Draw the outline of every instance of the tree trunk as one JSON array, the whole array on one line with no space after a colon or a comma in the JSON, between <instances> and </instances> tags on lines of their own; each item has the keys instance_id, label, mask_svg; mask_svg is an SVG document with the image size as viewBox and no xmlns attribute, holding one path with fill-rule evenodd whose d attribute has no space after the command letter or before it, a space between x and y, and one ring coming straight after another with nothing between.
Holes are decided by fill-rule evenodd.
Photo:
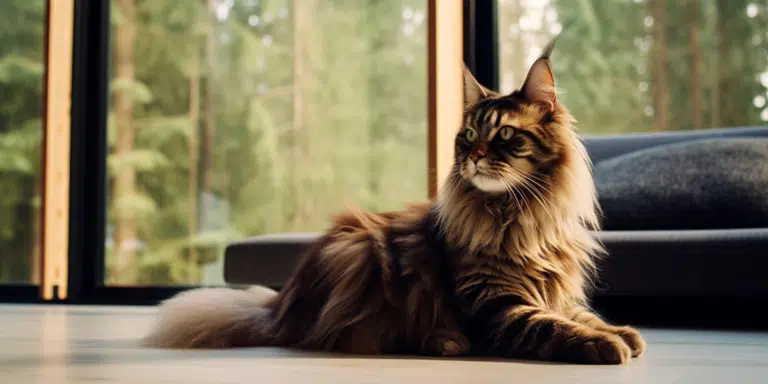
<instances>
[{"instance_id":1,"label":"tree trunk","mask_svg":"<svg viewBox=\"0 0 768 384\"><path fill-rule=\"evenodd\" d=\"M688 8L688 12L690 19L690 44L691 66L691 90L692 102L693 124L693 129L703 129L703 113L702 106L703 102L702 98L701 71L702 52L701 45L701 18L698 3L699 0L689 0Z\"/></svg>"},{"instance_id":2,"label":"tree trunk","mask_svg":"<svg viewBox=\"0 0 768 384\"><path fill-rule=\"evenodd\" d=\"M720 91L719 87L720 71L720 65L721 57L718 49L713 49L710 55L711 64L710 77L710 127L714 128L718 128L720 124ZM720 45L722 28L721 23L722 17L715 12L713 12L715 31L714 39L716 47Z\"/></svg>"},{"instance_id":3,"label":"tree trunk","mask_svg":"<svg viewBox=\"0 0 768 384\"><path fill-rule=\"evenodd\" d=\"M198 215L199 151L200 151L198 133L200 114L200 60L198 46L198 39L193 39L191 58L191 66L189 82L189 122L190 126L189 151L189 183L188 187L189 191L188 202L189 207L188 222L188 228L190 243L198 233ZM188 262L188 282L191 284L197 284L198 251L197 247L189 243Z\"/></svg>"},{"instance_id":4,"label":"tree trunk","mask_svg":"<svg viewBox=\"0 0 768 384\"><path fill-rule=\"evenodd\" d=\"M40 284L41 280L42 248L42 222L41 217L42 213L39 202L43 199L41 195L43 178L42 161L38 166L39 171L35 180L34 186L33 201L39 203L32 206L32 240L30 256L30 283L35 284Z\"/></svg>"},{"instance_id":5,"label":"tree trunk","mask_svg":"<svg viewBox=\"0 0 768 384\"><path fill-rule=\"evenodd\" d=\"M730 4L725 0L718 0L716 3L717 10L715 13L717 16L716 28L717 44L717 61L716 88L714 92L719 100L728 100L728 96L730 92L729 80L733 67L731 64L731 57L728 44L731 40L731 32L727 22L730 15L729 10ZM731 122L730 104L726 103L718 102L717 107L713 112L717 118L717 123L716 127L728 126Z\"/></svg>"},{"instance_id":6,"label":"tree trunk","mask_svg":"<svg viewBox=\"0 0 768 384\"><path fill-rule=\"evenodd\" d=\"M207 4L209 13L209 21L206 36L206 62L207 70L205 100L205 116L203 130L202 157L203 158L202 171L202 191L210 194L212 182L212 163L214 124L213 91L213 78L212 74L215 57L214 20L216 0L207 0Z\"/></svg>"},{"instance_id":7,"label":"tree trunk","mask_svg":"<svg viewBox=\"0 0 768 384\"><path fill-rule=\"evenodd\" d=\"M391 123L388 118L394 112L389 108L384 108L381 104L382 99L396 97L391 91L391 74L383 71L380 62L384 53L392 49L398 49L397 45L402 42L390 37L399 30L397 26L402 19L402 13L400 8L392 7L388 0L368 0L365 10L365 17L359 19L359 27L361 31L367 31L366 37L369 41L368 52L365 58L367 62L367 78L356 89L359 93L361 98L367 99L367 112L366 122L368 134L367 157L368 164L366 176L369 200L365 203L372 204L381 200L388 193L387 186L384 182L388 169L384 165L387 160L387 154L382 151L383 143L391 132Z\"/></svg>"},{"instance_id":8,"label":"tree trunk","mask_svg":"<svg viewBox=\"0 0 768 384\"><path fill-rule=\"evenodd\" d=\"M651 0L651 13L653 20L653 40L652 51L650 56L651 60L653 93L654 126L655 130L660 131L668 130L670 114L669 106L670 102L669 98L667 46L667 11L666 0Z\"/></svg>"},{"instance_id":9,"label":"tree trunk","mask_svg":"<svg viewBox=\"0 0 768 384\"><path fill-rule=\"evenodd\" d=\"M528 70L527 54L524 54L528 48L522 30L516 27L514 35L509 28L501 28L500 33L500 46L505 46L514 47L514 49L502 50L503 60L501 64L503 69L501 89L502 92L510 92L521 87ZM501 25L512 26L510 25L519 26L519 21L525 12L525 8L520 4L519 0L507 0L501 9L503 21Z\"/></svg>"},{"instance_id":10,"label":"tree trunk","mask_svg":"<svg viewBox=\"0 0 768 384\"><path fill-rule=\"evenodd\" d=\"M130 166L121 166L117 171L115 187L113 191L113 206L122 207L116 212L114 236L116 267L112 274L112 281L119 284L134 283L135 256L135 246L137 238L136 220L133 211L125 208L120 202L131 201L136 194L136 171ZM114 44L115 66L115 78L131 81L135 78L134 55L134 46L136 34L136 11L134 5L134 0L118 0L122 18L121 22L117 24ZM116 116L116 157L122 159L131 153L134 147L135 131L133 123L133 109L132 100L125 90L115 91L114 102L114 109Z\"/></svg>"},{"instance_id":11,"label":"tree trunk","mask_svg":"<svg viewBox=\"0 0 768 384\"><path fill-rule=\"evenodd\" d=\"M311 156L309 150L309 134L307 124L307 111L306 94L308 90L307 80L306 56L308 45L306 43L309 36L309 28L312 18L312 0L293 0L294 19L293 40L293 143L292 153L293 169L293 193L297 204L292 227L296 228L305 225L310 215L311 204L310 193L304 193L307 188L304 184L304 172L306 168L303 164L311 164Z\"/></svg>"}]
</instances>

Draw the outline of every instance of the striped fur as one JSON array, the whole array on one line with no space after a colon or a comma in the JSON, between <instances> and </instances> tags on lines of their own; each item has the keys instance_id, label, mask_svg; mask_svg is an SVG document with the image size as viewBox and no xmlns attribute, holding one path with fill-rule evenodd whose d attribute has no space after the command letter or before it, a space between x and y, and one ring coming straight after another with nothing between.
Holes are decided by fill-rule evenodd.
<instances>
[{"instance_id":1,"label":"striped fur","mask_svg":"<svg viewBox=\"0 0 768 384\"><path fill-rule=\"evenodd\" d=\"M405 353L439 356L484 355L609 364L623 363L644 351L644 340L633 328L608 325L587 308L588 287L595 271L594 257L602 253L602 248L590 235L589 230L599 228L598 211L589 160L573 126L574 120L566 108L557 101L548 56L552 46L534 65L522 89L504 97L481 87L465 68L465 125L457 132L454 169L437 198L397 212L369 213L353 209L340 216L304 256L279 294L260 288L247 292L224 289L199 289L181 294L162 304L157 324L144 341L145 345L174 348L214 348L248 346L279 346L363 354Z\"/></svg>"}]
</instances>

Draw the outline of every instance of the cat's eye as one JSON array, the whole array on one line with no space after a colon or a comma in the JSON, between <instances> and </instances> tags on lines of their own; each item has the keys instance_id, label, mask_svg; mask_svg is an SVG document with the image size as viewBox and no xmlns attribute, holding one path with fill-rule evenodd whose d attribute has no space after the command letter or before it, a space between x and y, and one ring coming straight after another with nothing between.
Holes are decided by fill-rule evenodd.
<instances>
[{"instance_id":1,"label":"cat's eye","mask_svg":"<svg viewBox=\"0 0 768 384\"><path fill-rule=\"evenodd\" d=\"M504 128L503 126L499 132L499 135L502 140L505 141L509 140L514 134L514 129L513 127L505 126Z\"/></svg>"},{"instance_id":2,"label":"cat's eye","mask_svg":"<svg viewBox=\"0 0 768 384\"><path fill-rule=\"evenodd\" d=\"M478 135L476 131L471 128L467 128L465 132L465 139L471 143L475 141L476 140Z\"/></svg>"}]
</instances>

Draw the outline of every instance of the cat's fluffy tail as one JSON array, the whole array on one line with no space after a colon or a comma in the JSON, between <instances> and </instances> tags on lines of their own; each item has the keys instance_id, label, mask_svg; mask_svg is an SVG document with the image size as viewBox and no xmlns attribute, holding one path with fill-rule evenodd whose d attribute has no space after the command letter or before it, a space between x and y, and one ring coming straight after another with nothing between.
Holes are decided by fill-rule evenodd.
<instances>
[{"instance_id":1,"label":"cat's fluffy tail","mask_svg":"<svg viewBox=\"0 0 768 384\"><path fill-rule=\"evenodd\" d=\"M163 302L160 306L156 321L149 333L140 343L145 346L160 348L220 348L270 345L268 326L271 311L263 305L277 294L269 288L257 286L245 291L226 288L204 288L187 291Z\"/></svg>"}]
</instances>

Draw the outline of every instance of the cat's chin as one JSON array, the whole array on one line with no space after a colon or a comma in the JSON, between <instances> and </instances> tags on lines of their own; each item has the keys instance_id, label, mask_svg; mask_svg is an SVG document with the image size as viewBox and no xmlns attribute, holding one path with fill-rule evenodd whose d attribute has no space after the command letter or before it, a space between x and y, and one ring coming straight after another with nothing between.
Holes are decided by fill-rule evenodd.
<instances>
[{"instance_id":1,"label":"cat's chin","mask_svg":"<svg viewBox=\"0 0 768 384\"><path fill-rule=\"evenodd\" d=\"M483 192L491 194L495 194L504 193L508 191L507 185L500 180L480 173L476 173L469 181L479 190Z\"/></svg>"}]
</instances>

